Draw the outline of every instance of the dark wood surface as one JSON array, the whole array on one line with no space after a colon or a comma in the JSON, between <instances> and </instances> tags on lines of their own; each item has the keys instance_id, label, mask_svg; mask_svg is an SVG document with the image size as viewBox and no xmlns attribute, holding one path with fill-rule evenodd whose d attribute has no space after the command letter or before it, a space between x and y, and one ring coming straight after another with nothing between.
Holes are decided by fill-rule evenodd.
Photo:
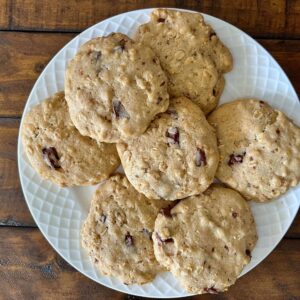
<instances>
[{"instance_id":1,"label":"dark wood surface","mask_svg":"<svg viewBox=\"0 0 300 300\"><path fill-rule=\"evenodd\" d=\"M17 139L21 115L31 88L41 72L53 55L79 32L87 27L108 17L126 11L148 7L176 7L192 9L210 14L232 23L248 33L266 48L280 64L292 82L299 96L300 88L299 76L300 64L300 0L271 0L253 1L249 0L191 1L147 1L133 0L105 1L15 0L0 0L0 206L0 299L135 299L139 298L113 291L93 282L69 266L49 245L36 226L29 212L20 187L17 165ZM218 295L205 295L193 297L193 299L300 299L300 215L298 214L287 234L271 255L252 271L243 277L226 293Z\"/></svg>"}]
</instances>

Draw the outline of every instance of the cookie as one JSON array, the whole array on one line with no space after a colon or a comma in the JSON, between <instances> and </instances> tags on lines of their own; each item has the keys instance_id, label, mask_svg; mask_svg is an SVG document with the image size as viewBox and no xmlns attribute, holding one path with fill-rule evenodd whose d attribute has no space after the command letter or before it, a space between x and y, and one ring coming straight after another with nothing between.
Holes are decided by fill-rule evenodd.
<instances>
[{"instance_id":1,"label":"cookie","mask_svg":"<svg viewBox=\"0 0 300 300\"><path fill-rule=\"evenodd\" d=\"M225 104L216 109L209 117L209 122L215 127L218 141L220 156L220 163L216 174L217 178L242 194L246 199L261 202L269 201L283 194L291 187L297 185L300 179L300 129L295 125L281 112L270 107L267 103L253 99L240 99L235 101Z\"/></svg>"},{"instance_id":2,"label":"cookie","mask_svg":"<svg viewBox=\"0 0 300 300\"><path fill-rule=\"evenodd\" d=\"M251 253L256 243L257 237L255 223L249 205L236 191L219 186L214 185L202 194L190 197L182 201L165 214L159 214L155 222L155 229L153 234L154 250L157 260L177 277L181 284L188 292L200 294L205 293L217 293L227 290L229 286L233 284L243 269L249 262L251 258Z\"/></svg>"},{"instance_id":3,"label":"cookie","mask_svg":"<svg viewBox=\"0 0 300 300\"><path fill-rule=\"evenodd\" d=\"M23 122L22 131L22 136L23 144L29 160L34 169L38 172L40 176L53 182L61 186L86 185L90 185L95 184L107 178L118 166L120 162L118 156L115 145L111 144L98 143L90 138L80 134L71 121L63 92L60 92L32 108L26 115Z\"/></svg>"},{"instance_id":4,"label":"cookie","mask_svg":"<svg viewBox=\"0 0 300 300\"><path fill-rule=\"evenodd\" d=\"M140 193L144 193L148 198L159 199L174 200L183 198L203 192L212 183L217 167L219 159L216 138L213 129L207 122L203 113L199 107L191 101L184 97L170 99L170 106L167 112L159 115L150 125L146 132L139 137L117 144L117 149L125 172L129 180L132 184Z\"/></svg>"},{"instance_id":5,"label":"cookie","mask_svg":"<svg viewBox=\"0 0 300 300\"><path fill-rule=\"evenodd\" d=\"M158 59L150 48L135 42L125 35L120 33L114 33L107 36L93 39L81 46L76 56L69 64L66 71L65 88L66 98L69 108L72 121L80 132L101 142L117 142L122 139L139 135L144 132L156 114L166 111L169 103L169 96L167 90L167 79L165 74L162 70Z\"/></svg>"},{"instance_id":6,"label":"cookie","mask_svg":"<svg viewBox=\"0 0 300 300\"><path fill-rule=\"evenodd\" d=\"M99 186L94 195L89 214L83 225L81 233L82 242L82 246L88 250L89 254L103 274L119 278L126 284L142 284L153 280L157 273L164 270L157 262L154 255L153 244L151 236L154 229L154 223L159 210L168 205L168 201L151 200L140 194L132 187L127 179L124 175L117 174Z\"/></svg>"},{"instance_id":7,"label":"cookie","mask_svg":"<svg viewBox=\"0 0 300 300\"><path fill-rule=\"evenodd\" d=\"M164 9L155 9L151 14L151 18L150 22L142 25L138 28L135 39L146 45L151 47L158 57L169 79L168 89L170 96L176 97L185 96L189 98L194 102L199 105L206 115L216 107L224 86L224 79L222 74L231 70L232 66L232 57L228 49L224 46L210 26L205 23L201 14Z\"/></svg>"}]
</instances>

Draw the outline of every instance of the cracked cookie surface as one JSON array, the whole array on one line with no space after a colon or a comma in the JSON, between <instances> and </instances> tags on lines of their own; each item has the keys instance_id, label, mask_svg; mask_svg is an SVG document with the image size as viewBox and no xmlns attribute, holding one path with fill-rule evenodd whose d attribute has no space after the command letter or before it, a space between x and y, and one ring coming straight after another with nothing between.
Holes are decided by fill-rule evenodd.
<instances>
[{"instance_id":1,"label":"cracked cookie surface","mask_svg":"<svg viewBox=\"0 0 300 300\"><path fill-rule=\"evenodd\" d=\"M243 269L250 261L251 253L256 243L257 237L255 223L249 205L236 191L216 185L212 186L202 194L182 200L166 214L160 213L155 222L155 227L153 235L154 249L156 259L176 276L185 289L191 293L216 293L227 290L230 285L234 284L237 278Z\"/></svg>"},{"instance_id":2,"label":"cracked cookie surface","mask_svg":"<svg viewBox=\"0 0 300 300\"><path fill-rule=\"evenodd\" d=\"M174 200L183 198L203 192L212 182L217 168L219 158L215 134L212 127L208 124L203 113L199 107L191 101L184 97L170 99L170 106L167 112L160 114L150 125L146 132L139 137L116 145L125 173L129 180L138 191L145 194L148 198L159 199Z\"/></svg>"},{"instance_id":3,"label":"cracked cookie surface","mask_svg":"<svg viewBox=\"0 0 300 300\"><path fill-rule=\"evenodd\" d=\"M254 99L241 99L222 105L218 108L207 118L216 131L220 156L220 161L216 176L220 180L241 193L245 197L249 200L254 200L260 202L268 201L283 194L291 187L297 185L300 179L300 129L281 112L272 108L265 102Z\"/></svg>"},{"instance_id":4,"label":"cracked cookie surface","mask_svg":"<svg viewBox=\"0 0 300 300\"><path fill-rule=\"evenodd\" d=\"M144 132L155 115L165 111L169 103L169 97L167 91L167 78L162 70L158 59L150 48L136 43L126 36L120 33L114 33L107 36L93 39L82 45L75 57L69 64L66 71L65 88L66 96L72 120L80 132L101 142L107 142L111 143L120 141L121 139L139 135Z\"/></svg>"},{"instance_id":5,"label":"cracked cookie surface","mask_svg":"<svg viewBox=\"0 0 300 300\"><path fill-rule=\"evenodd\" d=\"M28 112L24 118L22 129L22 141L29 160L31 164L34 168L42 177L62 186L83 185L93 185L105 179L117 168L120 163L115 145L111 144L98 143L94 140L86 136L82 136L73 124L70 118L66 101L63 92L59 92L34 107Z\"/></svg>"},{"instance_id":6,"label":"cracked cookie surface","mask_svg":"<svg viewBox=\"0 0 300 300\"><path fill-rule=\"evenodd\" d=\"M164 270L159 264L155 258L153 248L152 233L154 229L154 223L159 210L168 205L169 201L147 199L144 195L137 192L131 185L124 175L118 174L109 179L98 187L93 197L89 214L83 225L81 233L82 244L88 251L90 255L103 274L120 278L125 284L142 284L153 280L158 273Z\"/></svg>"},{"instance_id":7,"label":"cracked cookie surface","mask_svg":"<svg viewBox=\"0 0 300 300\"><path fill-rule=\"evenodd\" d=\"M232 57L228 49L224 46L210 26L205 23L201 14L164 9L155 9L151 14L151 21L139 27L135 36L136 40L152 48L158 57L169 79L168 89L171 97L186 96L199 105L206 115L216 107L224 86L224 79L222 74L231 70L232 66Z\"/></svg>"}]
</instances>

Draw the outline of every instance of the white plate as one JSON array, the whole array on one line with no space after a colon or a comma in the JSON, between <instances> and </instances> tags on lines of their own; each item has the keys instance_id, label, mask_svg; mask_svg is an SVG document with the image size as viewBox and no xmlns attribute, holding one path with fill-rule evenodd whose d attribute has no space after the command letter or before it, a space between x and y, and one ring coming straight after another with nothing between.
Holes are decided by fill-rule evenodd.
<instances>
[{"instance_id":1,"label":"white plate","mask_svg":"<svg viewBox=\"0 0 300 300\"><path fill-rule=\"evenodd\" d=\"M42 180L39 176L31 167L27 159L19 135L18 152L19 172L24 195L34 220L46 238L56 251L69 263L79 271L94 280L108 287L130 294L149 297L179 297L188 295L180 286L176 279L169 273L159 274L153 282L145 285L124 285L117 279L101 275L90 261L86 252L80 247L80 227L88 213L91 195L95 187L61 188L50 182ZM215 30L220 38L230 50L234 59L234 69L226 75L226 85L220 102L223 103L239 97L257 97L265 100L273 106L285 112L296 124L300 126L300 107L298 98L286 75L269 53L250 37L232 25L211 16L204 15L205 19ZM94 37L106 35L112 32L121 32L130 36L134 33L137 26L148 21L151 9L146 9L126 13L110 18L91 27L83 32L66 45L50 62L40 76L32 90L25 107L24 114L33 106L54 93L64 88L64 73L67 63L75 54L79 46ZM244 270L243 275L260 263L274 248L283 237L293 220L299 207L300 199L300 186L298 185L283 196L268 204L261 204L251 203L258 230L259 239L250 263Z\"/></svg>"}]
</instances>

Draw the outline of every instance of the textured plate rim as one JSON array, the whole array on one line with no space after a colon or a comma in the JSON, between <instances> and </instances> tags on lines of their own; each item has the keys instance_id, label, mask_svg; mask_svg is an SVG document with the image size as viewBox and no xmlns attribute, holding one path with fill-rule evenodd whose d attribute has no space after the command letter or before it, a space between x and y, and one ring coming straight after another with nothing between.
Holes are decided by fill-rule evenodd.
<instances>
[{"instance_id":1,"label":"textured plate rim","mask_svg":"<svg viewBox=\"0 0 300 300\"><path fill-rule=\"evenodd\" d=\"M83 272L78 268L61 253L50 240L44 230L40 227L35 215L33 212L28 200L25 191L22 172L20 164L22 159L21 155L22 145L21 135L20 131L23 124L24 114L28 109L30 97L31 98L36 86L43 77L51 63L56 60L56 59L64 49L68 47L73 41L100 24L108 21L114 18L117 18L128 13L139 12L149 14L156 8L148 8L142 9L128 11L109 17L85 29L85 30L78 34L60 49L52 58L34 83L23 110L19 128L17 151L18 171L22 190L27 206L36 225L46 240L57 253L70 265L79 272L88 278L99 284L122 293L128 293L114 286L113 287L101 282L101 283L89 275ZM224 23L224 25L231 27L254 42L271 60L282 73L290 87L299 103L298 96L289 78L279 64L274 58L262 45L249 35L237 27L228 22L213 16L197 11L185 9L163 7L166 9L203 14L204 18L208 17ZM289 223L285 231L282 232L282 237L269 251L261 260L243 275L245 275L255 268L267 258L274 250L282 240L293 222L299 210L300 204L299 204L297 209L295 209L294 213L289 220ZM141 295L137 293L129 292L132 295L143 297L162 298L171 298L164 295L157 296L149 295ZM174 298L178 298L192 296L192 294L186 296L178 295L171 297Z\"/></svg>"}]
</instances>

